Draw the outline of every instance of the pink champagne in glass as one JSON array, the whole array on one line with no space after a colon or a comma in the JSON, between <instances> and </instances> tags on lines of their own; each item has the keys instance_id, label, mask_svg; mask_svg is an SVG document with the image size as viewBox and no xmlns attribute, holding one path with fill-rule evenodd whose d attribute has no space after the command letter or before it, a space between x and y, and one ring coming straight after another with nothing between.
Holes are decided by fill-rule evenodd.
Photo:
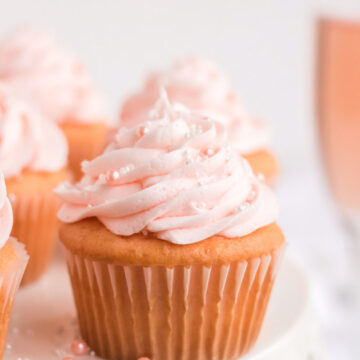
<instances>
[{"instance_id":1,"label":"pink champagne in glass","mask_svg":"<svg viewBox=\"0 0 360 360\"><path fill-rule=\"evenodd\" d=\"M360 229L360 23L323 19L318 22L318 41L317 96L318 124L322 150L326 169L334 196L345 217L351 224L353 229Z\"/></svg>"}]
</instances>

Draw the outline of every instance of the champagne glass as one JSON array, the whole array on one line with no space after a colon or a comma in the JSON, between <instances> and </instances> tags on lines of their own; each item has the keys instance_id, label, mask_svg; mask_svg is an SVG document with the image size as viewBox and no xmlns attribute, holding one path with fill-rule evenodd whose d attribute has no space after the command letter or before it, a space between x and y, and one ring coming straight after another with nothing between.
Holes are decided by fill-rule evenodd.
<instances>
[{"instance_id":1,"label":"champagne glass","mask_svg":"<svg viewBox=\"0 0 360 360\"><path fill-rule=\"evenodd\" d=\"M317 63L317 108L318 128L322 153L326 172L332 193L340 211L349 240L349 250L350 272L348 287L353 297L358 299L359 292L360 258L360 23L343 20L323 19L318 20Z\"/></svg>"}]
</instances>

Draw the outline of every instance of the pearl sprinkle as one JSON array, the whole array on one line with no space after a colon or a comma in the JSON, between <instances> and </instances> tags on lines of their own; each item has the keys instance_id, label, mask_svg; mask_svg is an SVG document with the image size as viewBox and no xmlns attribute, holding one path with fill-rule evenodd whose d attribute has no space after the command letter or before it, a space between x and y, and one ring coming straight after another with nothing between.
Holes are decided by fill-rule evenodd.
<instances>
[{"instance_id":1,"label":"pearl sprinkle","mask_svg":"<svg viewBox=\"0 0 360 360\"><path fill-rule=\"evenodd\" d=\"M119 180L120 178L120 177L124 176L129 172L134 169L134 165L130 164L119 169L120 170L115 170L108 172L105 176L106 181L109 182L115 182Z\"/></svg>"},{"instance_id":2,"label":"pearl sprinkle","mask_svg":"<svg viewBox=\"0 0 360 360\"><path fill-rule=\"evenodd\" d=\"M245 211L250 205L250 203L246 201L247 202L245 202L239 206L234 209L234 213L237 213Z\"/></svg>"},{"instance_id":3,"label":"pearl sprinkle","mask_svg":"<svg viewBox=\"0 0 360 360\"><path fill-rule=\"evenodd\" d=\"M150 130L149 127L142 125L140 126L136 129L136 136L139 138L143 137L145 134L149 133Z\"/></svg>"},{"instance_id":4,"label":"pearl sprinkle","mask_svg":"<svg viewBox=\"0 0 360 360\"><path fill-rule=\"evenodd\" d=\"M206 148L208 149L204 149L201 153L203 157L207 158L211 157L215 155L215 149L213 148Z\"/></svg>"},{"instance_id":5,"label":"pearl sprinkle","mask_svg":"<svg viewBox=\"0 0 360 360\"><path fill-rule=\"evenodd\" d=\"M89 348L85 341L81 339L77 339L73 341L71 345L71 350L73 354L79 356L84 355L89 352Z\"/></svg>"},{"instance_id":6,"label":"pearl sprinkle","mask_svg":"<svg viewBox=\"0 0 360 360\"><path fill-rule=\"evenodd\" d=\"M109 182L118 180L120 178L120 174L119 171L114 170L114 171L109 172L106 176L106 180Z\"/></svg>"},{"instance_id":7,"label":"pearl sprinkle","mask_svg":"<svg viewBox=\"0 0 360 360\"><path fill-rule=\"evenodd\" d=\"M257 176L257 177L260 182L264 182L265 181L265 177L262 173L258 173Z\"/></svg>"},{"instance_id":8,"label":"pearl sprinkle","mask_svg":"<svg viewBox=\"0 0 360 360\"><path fill-rule=\"evenodd\" d=\"M206 204L203 202L191 202L191 207L195 210L199 212L205 211L206 209Z\"/></svg>"},{"instance_id":9,"label":"pearl sprinkle","mask_svg":"<svg viewBox=\"0 0 360 360\"><path fill-rule=\"evenodd\" d=\"M187 140L197 135L200 135L203 131L203 129L201 125L196 124L192 124L190 127L190 131L185 134L185 139L187 139Z\"/></svg>"}]
</instances>

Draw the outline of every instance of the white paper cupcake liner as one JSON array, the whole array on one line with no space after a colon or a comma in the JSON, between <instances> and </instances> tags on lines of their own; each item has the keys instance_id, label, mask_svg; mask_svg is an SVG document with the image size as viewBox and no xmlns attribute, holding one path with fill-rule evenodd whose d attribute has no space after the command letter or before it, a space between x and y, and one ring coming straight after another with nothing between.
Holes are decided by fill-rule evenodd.
<instances>
[{"instance_id":1,"label":"white paper cupcake liner","mask_svg":"<svg viewBox=\"0 0 360 360\"><path fill-rule=\"evenodd\" d=\"M49 264L54 251L57 235L59 223L57 217L57 213L60 202L52 191L50 190L41 194L30 196L13 194L9 195L12 204L14 216L14 223L12 231L12 235L25 245L26 249L30 256L30 260L23 278L22 284L33 282L42 275Z\"/></svg>"},{"instance_id":2,"label":"white paper cupcake liner","mask_svg":"<svg viewBox=\"0 0 360 360\"><path fill-rule=\"evenodd\" d=\"M284 249L283 246L274 253L246 261L222 265L205 266L195 265L189 267L177 266L170 268L159 266L146 267L114 265L88 259L65 250L82 336L97 354L107 359L135 360L139 357L146 356L154 360L180 360L235 359L244 354L252 347L260 331L272 287Z\"/></svg>"},{"instance_id":3,"label":"white paper cupcake liner","mask_svg":"<svg viewBox=\"0 0 360 360\"><path fill-rule=\"evenodd\" d=\"M17 291L21 282L29 257L25 249L25 246L13 238L8 239L15 248L17 256L18 261L15 267L11 267L0 272L0 359L3 352L5 343L8 325L13 304L14 299Z\"/></svg>"}]
</instances>

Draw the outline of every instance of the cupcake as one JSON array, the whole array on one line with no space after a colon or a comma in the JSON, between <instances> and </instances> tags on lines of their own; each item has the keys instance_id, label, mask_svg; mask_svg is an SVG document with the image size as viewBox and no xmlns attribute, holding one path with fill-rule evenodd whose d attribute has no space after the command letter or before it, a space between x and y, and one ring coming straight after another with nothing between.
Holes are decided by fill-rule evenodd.
<instances>
[{"instance_id":1,"label":"cupcake","mask_svg":"<svg viewBox=\"0 0 360 360\"><path fill-rule=\"evenodd\" d=\"M64 132L69 146L69 167L72 171L75 179L79 177L81 160L91 159L104 150L107 131L106 117L102 98L93 85L82 63L77 60L56 44L52 37L29 27L22 27L0 42L0 81L6 82L16 96L25 99L40 111L44 116L57 122Z\"/></svg>"},{"instance_id":2,"label":"cupcake","mask_svg":"<svg viewBox=\"0 0 360 360\"><path fill-rule=\"evenodd\" d=\"M66 140L61 131L53 122L45 119L26 104L10 95L4 88L0 86L0 169L4 174L8 192L12 203L14 214L14 220L12 235L25 245L30 256L30 260L22 282L27 283L38 278L45 270L51 258L58 230L58 223L56 214L58 210L59 202L57 198L53 193L53 188L67 179L66 161L67 157L67 147Z\"/></svg>"},{"instance_id":3,"label":"cupcake","mask_svg":"<svg viewBox=\"0 0 360 360\"><path fill-rule=\"evenodd\" d=\"M284 245L284 236L275 221L277 214L277 203L271 190L254 175L246 160L226 146L226 134L222 125L179 106L171 106L166 98L161 98L153 115L153 119L129 129L120 128L115 140L101 156L83 164L84 177L77 185L61 184L56 191L64 202L59 212L61 223L59 235L65 250L82 337L98 355L107 359L123 359L134 360L145 355L153 360L190 359L234 359L246 353L253 345L259 333Z\"/></svg>"},{"instance_id":4,"label":"cupcake","mask_svg":"<svg viewBox=\"0 0 360 360\"><path fill-rule=\"evenodd\" d=\"M11 206L6 194L6 189L3 174L0 174L0 358L2 359L3 352L5 347L8 324L10 319L14 299L26 266L28 261L28 257L23 244L21 244L13 238L9 238L13 222L13 215Z\"/></svg>"},{"instance_id":5,"label":"cupcake","mask_svg":"<svg viewBox=\"0 0 360 360\"><path fill-rule=\"evenodd\" d=\"M207 60L194 57L190 57L176 63L167 71L150 75L141 91L125 100L120 113L120 126L133 127L148 118L149 111L154 105L159 95L159 88L164 86L171 101L183 104L192 110L208 115L222 122L229 130L229 142L240 154L248 160L256 174L263 174L268 184L274 184L278 170L277 162L269 147L269 133L263 123L245 112L239 98L231 89L227 78L215 64Z\"/></svg>"}]
</instances>

